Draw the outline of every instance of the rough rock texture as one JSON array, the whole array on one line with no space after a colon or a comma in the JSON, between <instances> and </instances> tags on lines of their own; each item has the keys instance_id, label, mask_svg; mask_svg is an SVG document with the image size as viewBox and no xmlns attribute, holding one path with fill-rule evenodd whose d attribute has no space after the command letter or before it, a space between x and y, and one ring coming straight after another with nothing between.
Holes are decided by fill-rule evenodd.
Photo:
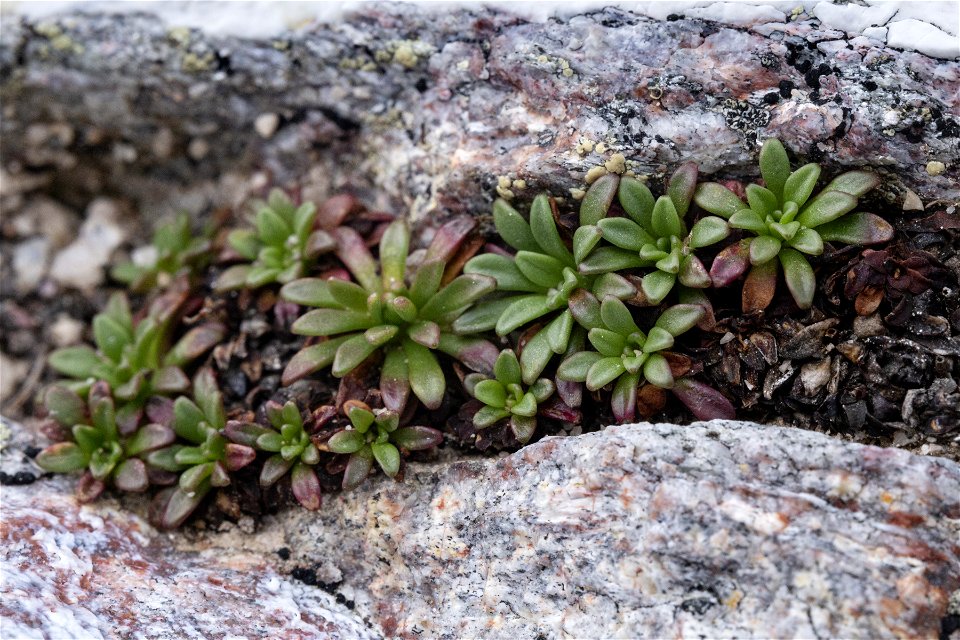
<instances>
[{"instance_id":1,"label":"rough rock texture","mask_svg":"<svg viewBox=\"0 0 960 640\"><path fill-rule=\"evenodd\" d=\"M295 180L321 188L374 187L384 204L422 216L438 209L484 211L495 186L523 198L546 187L559 196L583 184L584 172L620 151L631 169L656 176L682 159L698 160L704 172L754 176L757 140L778 135L798 156L825 162L828 171L867 164L887 171L887 195L898 203L906 186L928 200L957 201L960 164L960 62L896 50L869 36L851 37L804 13L792 20L780 10L754 11L731 27L711 20L740 15L722 3L657 20L609 8L561 20L532 23L497 9L460 9L436 14L414 6L370 5L337 26L316 25L267 40L246 40L166 26L157 18L142 14L5 20L0 35L0 90L5 103L2 149L6 157L34 170L57 169L57 182L91 189L114 188L154 204L167 196L169 184L192 185L239 167L261 168L279 184ZM835 25L845 22L822 8L818 12ZM934 176L926 171L931 160L946 170Z\"/></svg>"},{"instance_id":2,"label":"rough rock texture","mask_svg":"<svg viewBox=\"0 0 960 640\"><path fill-rule=\"evenodd\" d=\"M172 543L139 518L109 500L94 506L79 507L71 493L70 483L61 479L36 486L8 486L3 488L3 518L0 527L0 559L3 579L0 588L0 635L11 640L85 638L224 638L358 639L379 637L330 594L280 575L259 556L238 552L202 554L175 552Z\"/></svg>"},{"instance_id":3,"label":"rough rock texture","mask_svg":"<svg viewBox=\"0 0 960 640\"><path fill-rule=\"evenodd\" d=\"M960 609L948 614L948 599L960 599L960 465L941 459L846 443L810 432L717 421L684 427L647 424L617 427L577 437L548 439L505 458L410 466L403 484L377 480L352 493L328 497L319 515L295 509L268 519L255 537L237 533L180 543L185 548L292 554L283 566L302 580L333 585L388 636L411 638L513 637L517 638L676 637L935 637L959 620Z\"/></svg>"}]
</instances>

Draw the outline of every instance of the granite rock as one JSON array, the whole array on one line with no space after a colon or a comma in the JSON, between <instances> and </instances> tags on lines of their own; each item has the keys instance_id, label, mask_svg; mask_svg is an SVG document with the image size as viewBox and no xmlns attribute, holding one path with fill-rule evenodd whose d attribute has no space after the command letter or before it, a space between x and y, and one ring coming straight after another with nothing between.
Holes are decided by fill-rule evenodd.
<instances>
[{"instance_id":1,"label":"granite rock","mask_svg":"<svg viewBox=\"0 0 960 640\"><path fill-rule=\"evenodd\" d=\"M267 519L255 536L211 536L186 548L260 549L265 555L285 547L293 553L285 567L333 585L389 637L416 638L510 637L521 638L672 637L937 637L948 616L948 600L960 590L960 465L946 460L842 442L813 432L730 421L683 426L646 424L616 427L576 437L547 439L504 458L409 466L404 482L374 481L355 492L329 497L318 515L295 509Z\"/></svg>"},{"instance_id":2,"label":"granite rock","mask_svg":"<svg viewBox=\"0 0 960 640\"><path fill-rule=\"evenodd\" d=\"M10 111L2 124L4 156L33 171L56 169L65 181L91 181L153 204L233 170L258 170L280 185L313 180L321 191L345 188L380 195L378 204L419 217L450 211L485 212L497 184L520 200L546 189L559 196L582 186L585 173L618 152L626 156L628 168L657 180L681 160L697 160L705 174L755 178L757 142L777 135L799 159L821 161L829 172L869 165L886 177L883 196L898 203L909 188L927 202L960 200L960 97L960 65L954 55L941 59L893 47L857 33L862 24L883 24L887 11L878 6L851 17L852 8L817 6L816 15L787 16L782 7L747 7L730 3L696 3L661 20L611 8L537 22L500 9L475 7L434 11L411 5L368 4L334 25L318 23L271 38L245 38L168 25L150 14L83 14L6 20L0 32L0 91ZM929 161L943 162L947 170L934 177L924 171Z\"/></svg>"},{"instance_id":3,"label":"granite rock","mask_svg":"<svg viewBox=\"0 0 960 640\"><path fill-rule=\"evenodd\" d=\"M238 552L204 554L176 552L171 542L136 516L108 500L92 506L79 506L71 493L71 482L61 478L27 486L3 487L3 517L0 526L0 560L3 580L0 589L0 633L8 639L123 638L177 639L182 638L218 638L363 639L380 637L330 594L279 574L260 556Z\"/></svg>"}]
</instances>

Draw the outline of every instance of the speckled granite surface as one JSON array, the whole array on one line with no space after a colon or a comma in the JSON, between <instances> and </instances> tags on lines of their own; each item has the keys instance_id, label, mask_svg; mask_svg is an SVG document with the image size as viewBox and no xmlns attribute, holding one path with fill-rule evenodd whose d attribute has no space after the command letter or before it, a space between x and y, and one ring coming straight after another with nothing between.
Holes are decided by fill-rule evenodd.
<instances>
[{"instance_id":1,"label":"speckled granite surface","mask_svg":"<svg viewBox=\"0 0 960 640\"><path fill-rule=\"evenodd\" d=\"M49 639L135 638L173 640L184 638L224 638L357 639L378 637L361 620L327 593L281 575L261 557L243 552L195 554L174 552L173 545L139 518L110 502L81 508L73 498L71 484L60 480L33 486L3 486L2 521L0 525L0 561L3 573L0 588L0 636L8 640Z\"/></svg>"},{"instance_id":2,"label":"speckled granite surface","mask_svg":"<svg viewBox=\"0 0 960 640\"><path fill-rule=\"evenodd\" d=\"M706 8L701 3L687 11L656 19L615 9L599 9L557 20L532 22L502 10L473 8L436 12L410 6L366 4L357 15L333 26L317 24L272 38L251 40L171 26L150 15L44 17L5 21L0 32L0 87L8 112L3 122L3 155L33 169L57 169L60 181L113 187L140 200L146 213L170 210L171 185L192 187L173 204L192 208L239 199L237 180L224 186L224 172L262 170L262 180L296 181L323 192L335 187L370 188L385 206L420 217L440 211L484 212L498 183L524 200L545 188L560 196L582 186L585 172L620 151L634 170L658 176L682 160L697 160L706 175L722 169L730 177L754 176L757 141L777 135L801 158L824 162L826 171L868 164L884 173L886 195L899 204L907 186L926 200L960 200L960 62L888 47L883 41L830 26L850 22L818 4L796 15L780 9L750 12L748 21L724 2ZM944 171L933 176L925 170L930 162L944 163Z\"/></svg>"},{"instance_id":3,"label":"speckled granite surface","mask_svg":"<svg viewBox=\"0 0 960 640\"><path fill-rule=\"evenodd\" d=\"M160 535L108 497L93 507L77 507L63 478L4 488L0 536L3 578L0 612L3 637L136 637L359 638L382 635L390 638L813 637L871 638L902 637L935 638L958 617L949 600L960 602L960 465L941 459L841 442L812 432L715 421L687 426L632 424L572 438L550 438L504 458L410 466L402 484L380 478L351 493L329 496L318 514L294 508L265 520L254 534L236 526L226 533L199 532Z\"/></svg>"}]
</instances>

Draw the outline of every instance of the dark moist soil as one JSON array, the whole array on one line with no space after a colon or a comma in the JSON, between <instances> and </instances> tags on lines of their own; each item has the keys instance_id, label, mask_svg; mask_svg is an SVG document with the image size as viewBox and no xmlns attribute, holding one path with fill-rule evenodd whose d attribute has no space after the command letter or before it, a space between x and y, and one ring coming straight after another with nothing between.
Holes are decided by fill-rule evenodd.
<instances>
[{"instance_id":1,"label":"dark moist soil","mask_svg":"<svg viewBox=\"0 0 960 640\"><path fill-rule=\"evenodd\" d=\"M960 220L953 210L931 207L915 216L893 211L886 201L865 199L860 209L877 211L897 227L895 240L870 252L857 247L835 246L813 261L820 286L811 311L797 310L782 282L769 309L745 316L740 310L740 285L712 291L716 323L712 331L695 330L678 338L676 350L693 358L692 374L712 384L733 402L739 419L809 429L861 442L960 460L960 260ZM309 413L308 426L322 438L346 425L333 406L353 397L379 407L375 362L341 381L324 372L285 388L280 385L281 370L305 341L288 330L300 311L295 305L278 302L276 288L215 296L209 290L220 269L212 266L199 286L183 328L213 318L228 324L228 338L205 359L217 371L230 418L264 420L263 407L267 400L294 400ZM87 324L85 339L92 340L89 323L114 289L106 285L90 296L58 289L48 281L30 295L18 296L5 286L0 295L0 350L34 365L3 408L4 416L28 421L41 414L39 391L56 377L41 364L50 350L46 339L51 324L64 313ZM465 395L457 379L464 374L446 359L448 394L440 409L427 412L413 400L405 417L409 424L424 424L445 430L447 440L434 451L416 453L410 460L428 460L519 448L508 427L495 427L479 432L471 425L475 402ZM264 491L257 484L257 463L238 473L237 480L202 507L197 522L202 527L274 511L293 500L287 479ZM608 407L585 396L581 415L567 420L541 418L534 440L550 435L575 435L613 422ZM687 408L669 394L648 386L641 394L641 420L686 424L695 420ZM317 470L324 492L338 490L344 458L327 454ZM13 240L4 237L0 243L6 271ZM335 266L331 258L320 262L317 272Z\"/></svg>"}]
</instances>

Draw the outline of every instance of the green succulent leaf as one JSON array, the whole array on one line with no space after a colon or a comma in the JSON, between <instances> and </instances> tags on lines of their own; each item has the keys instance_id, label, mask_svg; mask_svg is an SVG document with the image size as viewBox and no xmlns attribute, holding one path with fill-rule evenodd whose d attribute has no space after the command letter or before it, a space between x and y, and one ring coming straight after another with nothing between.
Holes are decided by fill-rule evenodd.
<instances>
[{"instance_id":1,"label":"green succulent leaf","mask_svg":"<svg viewBox=\"0 0 960 640\"><path fill-rule=\"evenodd\" d=\"M633 319L632 315L624 303L616 298L609 297L604 299L601 305L601 318L606 327L618 334L625 336L640 331Z\"/></svg>"},{"instance_id":2,"label":"green succulent leaf","mask_svg":"<svg viewBox=\"0 0 960 640\"><path fill-rule=\"evenodd\" d=\"M501 336L505 335L518 328L552 311L546 295L533 294L511 298L511 303L501 314L496 325L496 333Z\"/></svg>"},{"instance_id":3,"label":"green succulent leaf","mask_svg":"<svg viewBox=\"0 0 960 640\"><path fill-rule=\"evenodd\" d=\"M857 203L856 197L840 191L824 191L812 199L802 210L797 219L804 227L815 228L834 220L849 212L856 207Z\"/></svg>"},{"instance_id":4,"label":"green succulent leaf","mask_svg":"<svg viewBox=\"0 0 960 640\"><path fill-rule=\"evenodd\" d=\"M505 310L516 300L513 296L489 301L485 301L481 304L476 305L453 321L452 329L459 335L469 335L489 331L495 328L499 319Z\"/></svg>"},{"instance_id":5,"label":"green succulent leaf","mask_svg":"<svg viewBox=\"0 0 960 640\"><path fill-rule=\"evenodd\" d=\"M873 189L880 184L880 179L876 174L866 171L851 171L842 174L833 179L825 188L821 193L832 191L837 191L849 194L856 197L861 197Z\"/></svg>"},{"instance_id":6,"label":"green succulent leaf","mask_svg":"<svg viewBox=\"0 0 960 640\"><path fill-rule=\"evenodd\" d=\"M504 386L498 380L490 379L478 382L473 389L473 396L486 405L498 408L505 408L507 396Z\"/></svg>"},{"instance_id":7,"label":"green succulent leaf","mask_svg":"<svg viewBox=\"0 0 960 640\"><path fill-rule=\"evenodd\" d=\"M668 184L667 193L681 219L686 216L696 188L698 175L698 168L695 162L687 162L680 166L673 174L670 179Z\"/></svg>"},{"instance_id":8,"label":"green succulent leaf","mask_svg":"<svg viewBox=\"0 0 960 640\"><path fill-rule=\"evenodd\" d=\"M671 199L666 196L661 196L656 202L651 219L651 224L654 235L661 238L675 236L681 236L683 233L683 226L679 215Z\"/></svg>"},{"instance_id":9,"label":"green succulent leaf","mask_svg":"<svg viewBox=\"0 0 960 640\"><path fill-rule=\"evenodd\" d=\"M445 268L445 264L442 260L436 259L425 261L417 271L410 289L410 298L418 308L423 308L427 303L440 289ZM495 280L493 285L496 286Z\"/></svg>"},{"instance_id":10,"label":"green succulent leaf","mask_svg":"<svg viewBox=\"0 0 960 640\"><path fill-rule=\"evenodd\" d=\"M626 176L621 178L618 193L619 202L626 213L647 232L652 232L651 218L655 204L655 199L650 191L642 181L632 177Z\"/></svg>"},{"instance_id":11,"label":"green succulent leaf","mask_svg":"<svg viewBox=\"0 0 960 640\"><path fill-rule=\"evenodd\" d=\"M690 246L695 249L709 246L726 238L730 232L730 226L727 221L715 216L706 216L695 223L690 232Z\"/></svg>"},{"instance_id":12,"label":"green succulent leaf","mask_svg":"<svg viewBox=\"0 0 960 640\"><path fill-rule=\"evenodd\" d=\"M330 366L333 362L338 349L350 336L340 336L304 348L297 352L289 362L284 370L281 381L284 386L288 386L312 373Z\"/></svg>"},{"instance_id":13,"label":"green succulent leaf","mask_svg":"<svg viewBox=\"0 0 960 640\"><path fill-rule=\"evenodd\" d=\"M464 267L464 273L485 275L495 279L497 283L497 289L503 291L516 291L535 292L542 291L543 287L533 283L522 273L513 259L502 255L487 253L472 258Z\"/></svg>"},{"instance_id":14,"label":"green succulent leaf","mask_svg":"<svg viewBox=\"0 0 960 640\"><path fill-rule=\"evenodd\" d=\"M669 389L674 386L674 379L668 362L665 357L657 353L652 353L647 359L643 367L643 374L645 379L650 383L660 388Z\"/></svg>"},{"instance_id":15,"label":"green succulent leaf","mask_svg":"<svg viewBox=\"0 0 960 640\"><path fill-rule=\"evenodd\" d=\"M814 163L810 163L800 168L789 176L784 186L784 201L797 203L798 207L802 207L807 201L815 188L821 172L820 166Z\"/></svg>"},{"instance_id":16,"label":"green succulent leaf","mask_svg":"<svg viewBox=\"0 0 960 640\"><path fill-rule=\"evenodd\" d=\"M617 193L620 180L616 174L607 174L597 179L590 187L582 199L579 213L580 221L580 226L596 225L601 219L605 218L614 197Z\"/></svg>"},{"instance_id":17,"label":"green succulent leaf","mask_svg":"<svg viewBox=\"0 0 960 640\"><path fill-rule=\"evenodd\" d=\"M792 247L804 253L811 255L819 255L823 253L823 241L818 231L811 229L803 228L787 243Z\"/></svg>"},{"instance_id":18,"label":"green succulent leaf","mask_svg":"<svg viewBox=\"0 0 960 640\"><path fill-rule=\"evenodd\" d=\"M356 430L348 429L335 433L327 442L327 448L334 453L347 454L351 454L360 450L365 445L366 440L362 433Z\"/></svg>"},{"instance_id":19,"label":"green succulent leaf","mask_svg":"<svg viewBox=\"0 0 960 640\"><path fill-rule=\"evenodd\" d=\"M344 377L365 360L379 348L378 345L370 343L364 334L359 334L348 338L338 347L332 364L332 372L335 377Z\"/></svg>"},{"instance_id":20,"label":"green succulent leaf","mask_svg":"<svg viewBox=\"0 0 960 640\"><path fill-rule=\"evenodd\" d=\"M365 330L375 325L368 312L343 309L332 309L322 308L309 311L298 318L292 326L292 332L299 335L320 336L329 336L352 331Z\"/></svg>"},{"instance_id":21,"label":"green succulent leaf","mask_svg":"<svg viewBox=\"0 0 960 640\"><path fill-rule=\"evenodd\" d=\"M528 384L538 378L553 356L555 352L550 344L550 324L529 339L524 347L520 357L520 364L522 372L522 380Z\"/></svg>"},{"instance_id":22,"label":"green succulent leaf","mask_svg":"<svg viewBox=\"0 0 960 640\"><path fill-rule=\"evenodd\" d=\"M78 394L64 386L54 385L47 389L44 403L50 417L57 421L61 425L67 427L80 423L85 420L87 407L83 400Z\"/></svg>"},{"instance_id":23,"label":"green succulent leaf","mask_svg":"<svg viewBox=\"0 0 960 640\"><path fill-rule=\"evenodd\" d=\"M329 308L344 308L334 297L330 290L329 281L316 278L302 278L285 284L280 291L281 297L286 301L307 306Z\"/></svg>"},{"instance_id":24,"label":"green succulent leaf","mask_svg":"<svg viewBox=\"0 0 960 640\"><path fill-rule=\"evenodd\" d=\"M695 326L704 315L704 311L701 306L692 304L679 304L666 309L659 317L654 326L664 329L672 335L677 336L689 330Z\"/></svg>"},{"instance_id":25,"label":"green succulent leaf","mask_svg":"<svg viewBox=\"0 0 960 640\"><path fill-rule=\"evenodd\" d=\"M44 470L55 473L70 473L84 469L89 461L89 455L83 452L77 444L70 442L62 442L49 446L38 454L34 460Z\"/></svg>"},{"instance_id":26,"label":"green succulent leaf","mask_svg":"<svg viewBox=\"0 0 960 640\"><path fill-rule=\"evenodd\" d=\"M48 364L57 371L71 377L80 379L92 377L96 368L102 361L94 350L86 346L59 348L48 357Z\"/></svg>"},{"instance_id":27,"label":"green succulent leaf","mask_svg":"<svg viewBox=\"0 0 960 640\"><path fill-rule=\"evenodd\" d=\"M627 218L606 218L598 222L597 227L601 230L603 238L612 244L623 249L638 252L646 244L653 244L656 240L637 223Z\"/></svg>"},{"instance_id":28,"label":"green succulent leaf","mask_svg":"<svg viewBox=\"0 0 960 640\"><path fill-rule=\"evenodd\" d=\"M718 183L708 182L698 185L694 198L695 203L705 210L724 218L729 218L738 211L747 208L743 202L731 191Z\"/></svg>"},{"instance_id":29,"label":"green succulent leaf","mask_svg":"<svg viewBox=\"0 0 960 640\"><path fill-rule=\"evenodd\" d=\"M484 406L474 415L473 420L474 426L479 429L487 428L510 416L510 412L506 409L488 406Z\"/></svg>"},{"instance_id":30,"label":"green succulent leaf","mask_svg":"<svg viewBox=\"0 0 960 640\"><path fill-rule=\"evenodd\" d=\"M445 376L435 356L429 349L410 340L405 340L402 345L407 357L410 385L413 392L428 409L437 409L441 404L445 391Z\"/></svg>"},{"instance_id":31,"label":"green succulent leaf","mask_svg":"<svg viewBox=\"0 0 960 640\"><path fill-rule=\"evenodd\" d=\"M816 287L816 281L814 273L808 261L795 249L785 248L779 254L780 262L783 267L785 279L789 290L800 309L807 309L811 306Z\"/></svg>"},{"instance_id":32,"label":"green succulent leaf","mask_svg":"<svg viewBox=\"0 0 960 640\"><path fill-rule=\"evenodd\" d=\"M777 256L781 249L782 244L780 240L770 236L757 236L750 245L750 260L753 265L765 264Z\"/></svg>"},{"instance_id":33,"label":"green succulent leaf","mask_svg":"<svg viewBox=\"0 0 960 640\"><path fill-rule=\"evenodd\" d=\"M894 235L894 229L890 224L875 214L861 212L849 214L831 222L821 225L816 230L822 240L857 245L868 245L886 242L892 239Z\"/></svg>"},{"instance_id":34,"label":"green succulent leaf","mask_svg":"<svg viewBox=\"0 0 960 640\"><path fill-rule=\"evenodd\" d=\"M530 215L530 225L531 231L537 243L545 253L555 258L567 266L575 266L572 255L564 243L557 229L549 199L546 195L541 194L535 198L531 206Z\"/></svg>"},{"instance_id":35,"label":"green succulent leaf","mask_svg":"<svg viewBox=\"0 0 960 640\"><path fill-rule=\"evenodd\" d=\"M494 366L494 376L501 384L520 384L522 380L520 364L514 351L509 348L500 352Z\"/></svg>"},{"instance_id":36,"label":"green succulent leaf","mask_svg":"<svg viewBox=\"0 0 960 640\"><path fill-rule=\"evenodd\" d=\"M494 224L500 236L508 245L517 250L537 252L541 249L536 241L528 223L517 211L504 200L499 199L494 202L493 210Z\"/></svg>"},{"instance_id":37,"label":"green succulent leaf","mask_svg":"<svg viewBox=\"0 0 960 640\"><path fill-rule=\"evenodd\" d=\"M371 445L372 452L378 464L386 475L392 478L396 476L399 471L400 463L400 456L399 452L395 446L389 443L375 443Z\"/></svg>"},{"instance_id":38,"label":"green succulent leaf","mask_svg":"<svg viewBox=\"0 0 960 640\"><path fill-rule=\"evenodd\" d=\"M580 226L574 233L573 244L574 261L579 264L585 259L596 246L603 235L599 227L595 225Z\"/></svg>"},{"instance_id":39,"label":"green succulent leaf","mask_svg":"<svg viewBox=\"0 0 960 640\"><path fill-rule=\"evenodd\" d=\"M565 359L559 366L557 372L558 379L567 381L580 382L585 381L589 370L596 363L603 358L602 354L589 351L583 351L572 355Z\"/></svg>"},{"instance_id":40,"label":"green succulent leaf","mask_svg":"<svg viewBox=\"0 0 960 640\"><path fill-rule=\"evenodd\" d=\"M585 275L593 275L611 272L617 272L645 266L649 263L634 252L615 247L602 246L596 249L579 265L580 272Z\"/></svg>"},{"instance_id":41,"label":"green succulent leaf","mask_svg":"<svg viewBox=\"0 0 960 640\"><path fill-rule=\"evenodd\" d=\"M405 288L406 261L409 249L410 232L405 220L399 219L391 223L385 231L380 242L380 256L383 290L388 291L398 291Z\"/></svg>"},{"instance_id":42,"label":"green succulent leaf","mask_svg":"<svg viewBox=\"0 0 960 640\"><path fill-rule=\"evenodd\" d=\"M676 275L660 271L655 271L644 276L641 284L644 294L650 303L656 305L663 301L673 288L676 280Z\"/></svg>"},{"instance_id":43,"label":"green succulent leaf","mask_svg":"<svg viewBox=\"0 0 960 640\"><path fill-rule=\"evenodd\" d=\"M588 334L588 338L591 344L603 355L609 357L620 356L626 345L626 340L624 336L612 330L600 328L590 329Z\"/></svg>"},{"instance_id":44,"label":"green succulent leaf","mask_svg":"<svg viewBox=\"0 0 960 640\"><path fill-rule=\"evenodd\" d=\"M782 203L786 199L790 199L784 197L784 187L790 175L790 165L788 156L780 140L768 139L761 148L759 163L762 177L768 188L775 196L778 201Z\"/></svg>"},{"instance_id":45,"label":"green succulent leaf","mask_svg":"<svg viewBox=\"0 0 960 640\"><path fill-rule=\"evenodd\" d=\"M605 386L617 378L625 372L625 368L620 357L605 357L593 364L588 371L586 379L586 386L591 391L595 391Z\"/></svg>"}]
</instances>

